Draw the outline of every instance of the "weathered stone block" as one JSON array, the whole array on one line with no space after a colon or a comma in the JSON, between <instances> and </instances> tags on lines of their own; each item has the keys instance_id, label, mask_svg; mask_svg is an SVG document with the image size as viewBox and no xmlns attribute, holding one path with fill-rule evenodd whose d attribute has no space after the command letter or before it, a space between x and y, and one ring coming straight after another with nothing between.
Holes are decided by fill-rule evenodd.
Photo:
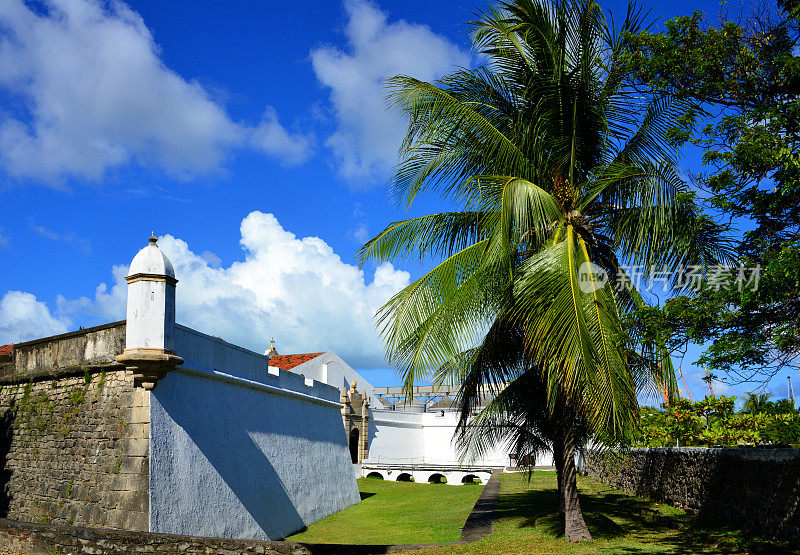
<instances>
[{"instance_id":1,"label":"weathered stone block","mask_svg":"<svg viewBox=\"0 0 800 555\"><path fill-rule=\"evenodd\" d=\"M77 376L62 375L60 370L28 377L12 377L0 387L0 412L0 454L0 470L0 490L8 491L8 507L4 516L23 521L86 524L121 528L134 523L139 530L147 530L148 496L148 458L149 416L145 419L147 399L134 391L133 380L117 367L93 373L88 384L81 371ZM127 424L137 399L142 422ZM129 517L122 505L134 507L137 516ZM63 356L49 350L47 356Z\"/></svg>"}]
</instances>

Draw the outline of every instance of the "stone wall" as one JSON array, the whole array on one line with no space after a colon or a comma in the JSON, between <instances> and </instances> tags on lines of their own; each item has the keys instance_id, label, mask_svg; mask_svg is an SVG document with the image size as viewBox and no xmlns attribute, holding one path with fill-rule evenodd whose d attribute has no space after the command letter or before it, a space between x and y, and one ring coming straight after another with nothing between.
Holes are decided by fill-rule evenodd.
<instances>
[{"instance_id":1,"label":"stone wall","mask_svg":"<svg viewBox=\"0 0 800 555\"><path fill-rule=\"evenodd\" d=\"M5 375L0 378L0 516L37 523L78 524L135 530L149 530L149 394L141 388L135 388L132 375L114 361L114 355L124 347L125 322L106 325L16 345L13 352L13 363L5 366Z\"/></svg>"},{"instance_id":2,"label":"stone wall","mask_svg":"<svg viewBox=\"0 0 800 555\"><path fill-rule=\"evenodd\" d=\"M13 364L6 367L3 375L21 375L80 365L101 365L113 363L115 355L123 352L125 345L125 322L121 321L13 345Z\"/></svg>"},{"instance_id":3,"label":"stone wall","mask_svg":"<svg viewBox=\"0 0 800 555\"><path fill-rule=\"evenodd\" d=\"M75 371L79 375L42 376L37 380L3 384L0 392L0 514L16 520L44 523L79 524L136 530L148 530L148 472L149 396L145 390L133 387L133 377L123 369L106 371L95 367L89 371Z\"/></svg>"},{"instance_id":4,"label":"stone wall","mask_svg":"<svg viewBox=\"0 0 800 555\"><path fill-rule=\"evenodd\" d=\"M129 531L122 531L74 526L43 525L17 522L0 519L0 554L43 554L47 553L113 555L122 553L173 554L197 553L202 554L217 553L233 555L248 553L270 555L304 555L330 553L378 553L383 551L379 549L357 549L362 546L332 546L330 550L316 546L309 547L293 542L267 542L196 537Z\"/></svg>"},{"instance_id":5,"label":"stone wall","mask_svg":"<svg viewBox=\"0 0 800 555\"><path fill-rule=\"evenodd\" d=\"M699 517L730 524L776 539L795 541L800 540L800 450L786 449L718 449L696 448L657 448L653 449L634 449L624 454L611 453L590 453L586 456L584 469L594 478L634 495L642 496L683 508Z\"/></svg>"}]
</instances>

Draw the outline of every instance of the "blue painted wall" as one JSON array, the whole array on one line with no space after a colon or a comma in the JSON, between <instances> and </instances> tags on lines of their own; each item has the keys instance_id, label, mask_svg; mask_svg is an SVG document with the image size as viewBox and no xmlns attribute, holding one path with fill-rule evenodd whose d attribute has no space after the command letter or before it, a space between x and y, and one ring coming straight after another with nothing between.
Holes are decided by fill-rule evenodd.
<instances>
[{"instance_id":1,"label":"blue painted wall","mask_svg":"<svg viewBox=\"0 0 800 555\"><path fill-rule=\"evenodd\" d=\"M351 464L339 408L329 402L276 393L254 384L249 386L221 380L211 372L178 369L159 382L151 394L150 411L150 530L156 532L252 539L280 539L324 517L359 501L359 495ZM225 369L226 373L234 374L236 369Z\"/></svg>"}]
</instances>

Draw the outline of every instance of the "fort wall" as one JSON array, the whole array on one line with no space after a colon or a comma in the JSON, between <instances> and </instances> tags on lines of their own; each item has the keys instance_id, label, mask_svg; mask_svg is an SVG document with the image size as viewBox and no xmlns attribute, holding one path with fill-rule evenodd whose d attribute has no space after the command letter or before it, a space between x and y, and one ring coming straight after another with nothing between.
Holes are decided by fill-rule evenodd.
<instances>
[{"instance_id":1,"label":"fort wall","mask_svg":"<svg viewBox=\"0 0 800 555\"><path fill-rule=\"evenodd\" d=\"M644 496L682 508L699 517L740 527L769 537L794 541L800 540L800 449L714 448L640 448L621 453L607 452L588 452L585 458L584 468L590 476L633 495Z\"/></svg>"},{"instance_id":2,"label":"fort wall","mask_svg":"<svg viewBox=\"0 0 800 555\"><path fill-rule=\"evenodd\" d=\"M134 387L132 375L114 361L114 356L124 344L124 321L49 338L15 345L12 362L4 366L0 384L0 515L17 520L41 523L74 524L141 530L148 530L149 437L149 397L144 390Z\"/></svg>"},{"instance_id":3,"label":"fort wall","mask_svg":"<svg viewBox=\"0 0 800 555\"><path fill-rule=\"evenodd\" d=\"M332 513L358 502L360 498L354 477L338 403L339 389L284 370L268 370L267 358L182 326L176 326L176 349L186 362L161 380L151 394L151 434L150 531L164 533L249 539L280 539Z\"/></svg>"}]
</instances>

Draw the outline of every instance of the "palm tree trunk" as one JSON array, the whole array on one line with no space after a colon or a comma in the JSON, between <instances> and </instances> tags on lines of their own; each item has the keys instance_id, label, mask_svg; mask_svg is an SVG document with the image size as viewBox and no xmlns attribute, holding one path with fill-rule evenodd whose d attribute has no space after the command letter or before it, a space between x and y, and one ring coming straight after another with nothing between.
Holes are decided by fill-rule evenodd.
<instances>
[{"instance_id":1,"label":"palm tree trunk","mask_svg":"<svg viewBox=\"0 0 800 555\"><path fill-rule=\"evenodd\" d=\"M565 541L572 542L591 541L592 537L584 520L579 500L577 486L577 477L574 459L575 453L574 418L568 402L564 406L562 425L560 430L561 457L562 455L560 475L562 484L562 496L564 508Z\"/></svg>"},{"instance_id":2,"label":"palm tree trunk","mask_svg":"<svg viewBox=\"0 0 800 555\"><path fill-rule=\"evenodd\" d=\"M559 504L559 515L563 518L565 511L565 507L563 489L564 483L562 475L563 469L563 448L560 440L553 441L553 461L556 469L557 485Z\"/></svg>"}]
</instances>

